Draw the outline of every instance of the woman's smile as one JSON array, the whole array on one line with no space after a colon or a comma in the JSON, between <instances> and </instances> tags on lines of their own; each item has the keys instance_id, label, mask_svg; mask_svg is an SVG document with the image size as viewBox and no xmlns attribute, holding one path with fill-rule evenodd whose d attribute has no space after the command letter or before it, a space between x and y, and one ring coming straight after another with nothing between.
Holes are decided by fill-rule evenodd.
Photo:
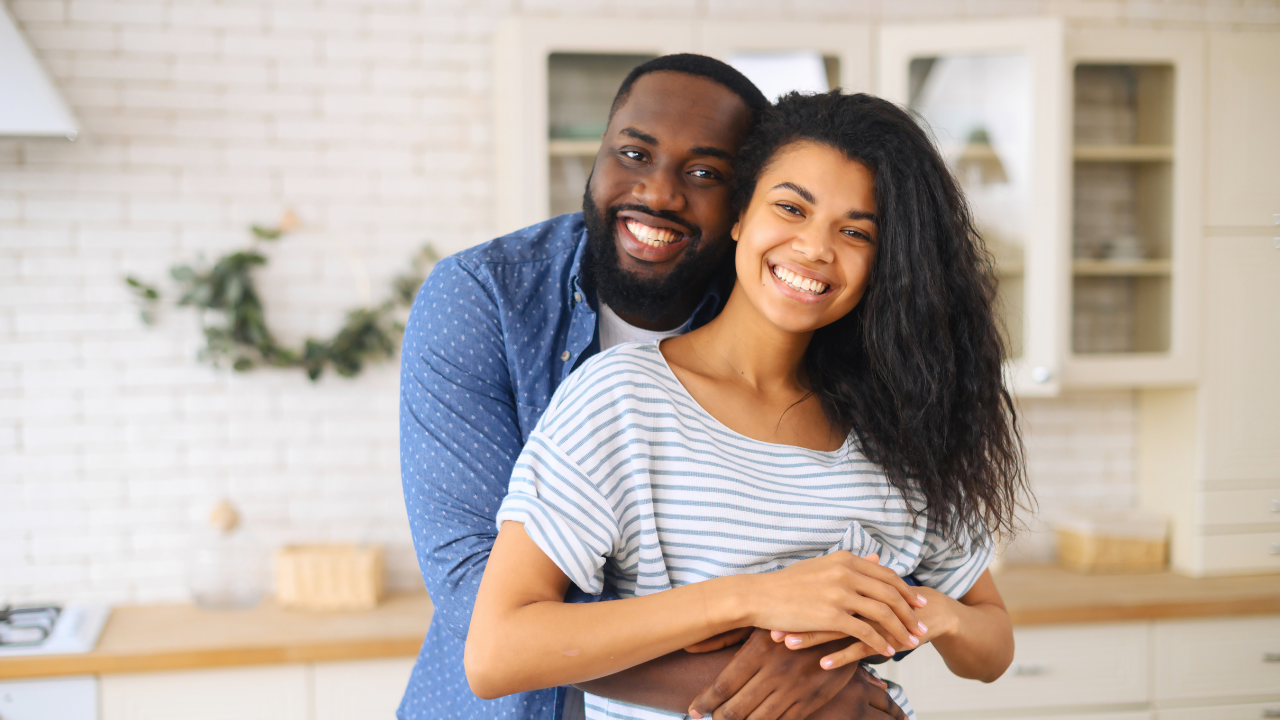
<instances>
[{"instance_id":1,"label":"woman's smile","mask_svg":"<svg viewBox=\"0 0 1280 720\"><path fill-rule=\"evenodd\" d=\"M792 295L803 301L815 301L831 289L832 284L819 274L811 270L800 269L780 263L769 265L770 272L777 283L787 290L792 291L787 295Z\"/></svg>"}]
</instances>

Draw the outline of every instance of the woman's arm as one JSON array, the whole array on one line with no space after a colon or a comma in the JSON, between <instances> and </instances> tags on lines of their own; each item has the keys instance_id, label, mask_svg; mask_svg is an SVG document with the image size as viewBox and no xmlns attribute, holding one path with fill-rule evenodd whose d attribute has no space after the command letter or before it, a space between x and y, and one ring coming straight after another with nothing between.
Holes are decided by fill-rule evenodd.
<instances>
[{"instance_id":1,"label":"woman's arm","mask_svg":"<svg viewBox=\"0 0 1280 720\"><path fill-rule=\"evenodd\" d=\"M919 605L918 595L884 568L845 552L804 561L773 573L718 578L636 598L591 604L565 604L562 599L570 581L528 536L521 523L504 522L482 578L466 644L465 667L473 692L483 698L590 680L618 672L737 627L751 626L840 631L880 648L889 642L852 614L875 618L903 647L912 646L907 626L915 629L919 622L904 597ZM901 584L900 588L876 578L886 572Z\"/></svg>"},{"instance_id":2,"label":"woman's arm","mask_svg":"<svg viewBox=\"0 0 1280 720\"><path fill-rule=\"evenodd\" d=\"M1013 661L1014 647L1011 620L990 572L985 570L969 591L957 601L939 592L923 589L931 607L936 607L936 619L924 620L932 628L939 624L938 635L931 640L949 668L957 676L991 683L1002 675Z\"/></svg>"}]
</instances>

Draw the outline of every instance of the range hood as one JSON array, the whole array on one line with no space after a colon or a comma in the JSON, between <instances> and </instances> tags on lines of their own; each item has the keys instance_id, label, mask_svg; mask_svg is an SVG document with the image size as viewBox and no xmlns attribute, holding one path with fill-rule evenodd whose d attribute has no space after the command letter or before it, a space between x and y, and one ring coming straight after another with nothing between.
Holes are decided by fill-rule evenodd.
<instances>
[{"instance_id":1,"label":"range hood","mask_svg":"<svg viewBox=\"0 0 1280 720\"><path fill-rule=\"evenodd\" d=\"M0 0L0 136L49 137L64 137L73 141L79 134L78 124L67 105L26 42L4 2Z\"/></svg>"}]
</instances>

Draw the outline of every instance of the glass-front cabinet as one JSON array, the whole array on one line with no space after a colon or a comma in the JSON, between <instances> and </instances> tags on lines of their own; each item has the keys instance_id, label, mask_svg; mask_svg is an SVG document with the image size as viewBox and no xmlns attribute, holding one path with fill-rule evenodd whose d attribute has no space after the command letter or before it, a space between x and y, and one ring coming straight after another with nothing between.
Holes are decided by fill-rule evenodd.
<instances>
[{"instance_id":1,"label":"glass-front cabinet","mask_svg":"<svg viewBox=\"0 0 1280 720\"><path fill-rule=\"evenodd\" d=\"M1060 275L1064 218L1062 104L1063 28L1057 19L1038 19L1026 21L933 25L887 26L881 29L878 93L913 110L935 139L938 148L967 195L975 222L995 260L998 285L998 310L1005 334L1007 376L1015 392L1022 395L1053 395L1059 391L1062 357L1059 308L1064 294Z\"/></svg>"},{"instance_id":2,"label":"glass-front cabinet","mask_svg":"<svg viewBox=\"0 0 1280 720\"><path fill-rule=\"evenodd\" d=\"M1196 33L1156 30L1067 30L1057 18L876 26L852 23L627 21L622 33L616 20L512 18L498 30L494 47L494 86L497 232L507 232L579 208L616 88L631 68L659 54L690 51L716 56L741 70L771 98L788 91L871 91L911 109L926 127L966 193L975 221L995 261L1010 388L1021 396L1052 396L1065 387L1166 387L1195 382L1202 169L1204 37Z\"/></svg>"}]
</instances>

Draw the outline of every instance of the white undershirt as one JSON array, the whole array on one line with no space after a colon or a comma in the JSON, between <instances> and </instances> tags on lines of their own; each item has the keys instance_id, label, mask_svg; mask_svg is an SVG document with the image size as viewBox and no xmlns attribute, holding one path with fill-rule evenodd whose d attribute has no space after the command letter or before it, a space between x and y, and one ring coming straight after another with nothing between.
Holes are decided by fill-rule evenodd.
<instances>
[{"instance_id":1,"label":"white undershirt","mask_svg":"<svg viewBox=\"0 0 1280 720\"><path fill-rule=\"evenodd\" d=\"M666 331L653 331L633 326L621 318L604 303L600 302L600 310L598 314L598 323L601 351L627 342L651 342L684 334L690 328L692 317L675 329ZM575 688L569 688L561 720L583 720L584 714L583 693Z\"/></svg>"},{"instance_id":2,"label":"white undershirt","mask_svg":"<svg viewBox=\"0 0 1280 720\"><path fill-rule=\"evenodd\" d=\"M621 318L604 303L600 301L599 324L600 349L603 351L620 344L632 342L642 342L647 343L684 334L690 329L692 317L675 329L664 331L656 331L644 329L631 325Z\"/></svg>"}]
</instances>

